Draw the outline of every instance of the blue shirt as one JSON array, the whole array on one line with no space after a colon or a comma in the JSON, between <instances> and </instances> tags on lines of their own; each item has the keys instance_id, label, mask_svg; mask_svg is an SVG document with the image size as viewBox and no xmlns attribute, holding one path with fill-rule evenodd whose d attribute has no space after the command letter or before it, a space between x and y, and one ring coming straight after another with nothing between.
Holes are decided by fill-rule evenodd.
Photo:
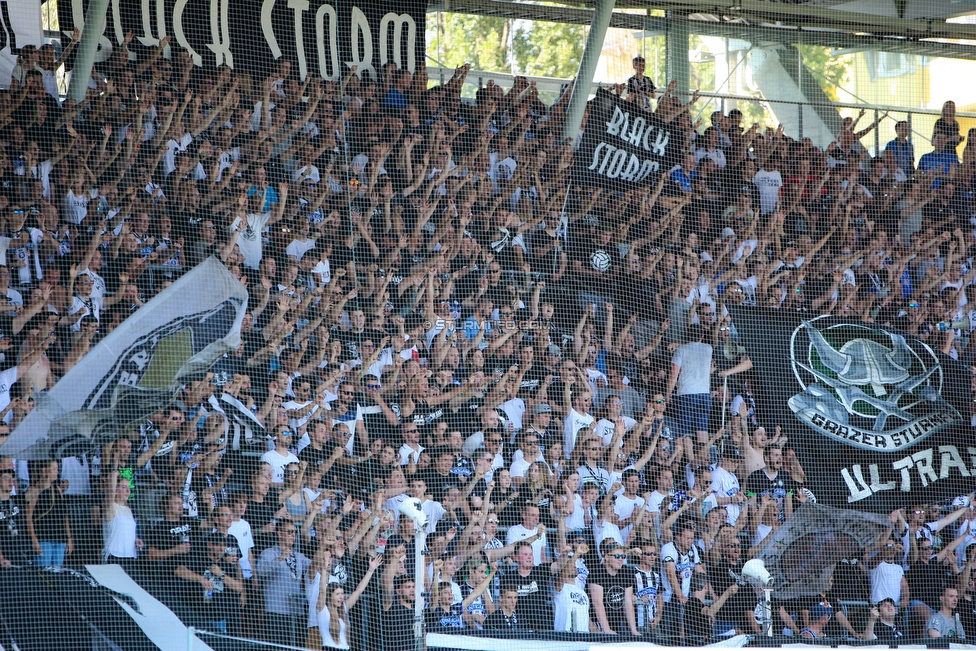
<instances>
[{"instance_id":1,"label":"blue shirt","mask_svg":"<svg viewBox=\"0 0 976 651\"><path fill-rule=\"evenodd\" d=\"M885 147L885 151L892 151L897 166L907 173L914 169L914 146L909 142L896 139L889 142Z\"/></svg>"},{"instance_id":2,"label":"blue shirt","mask_svg":"<svg viewBox=\"0 0 976 651\"><path fill-rule=\"evenodd\" d=\"M264 205L260 210L260 212L266 212L271 210L271 205L278 203L279 199L273 187L268 186ZM259 194L264 191L255 186L251 186L246 193L249 198L253 195Z\"/></svg>"},{"instance_id":3,"label":"blue shirt","mask_svg":"<svg viewBox=\"0 0 976 651\"><path fill-rule=\"evenodd\" d=\"M954 166L958 166L959 162L956 154L952 151L944 151L939 153L931 152L923 155L920 159L918 169L923 172L927 172L931 170L938 170L945 174L949 174ZM942 179L935 179L930 187L932 190L941 187Z\"/></svg>"},{"instance_id":4,"label":"blue shirt","mask_svg":"<svg viewBox=\"0 0 976 651\"><path fill-rule=\"evenodd\" d=\"M692 181L697 175L696 171L692 171L689 175L683 168L678 168L673 170L670 175L672 181L680 187L683 192L688 193L693 193Z\"/></svg>"},{"instance_id":5,"label":"blue shirt","mask_svg":"<svg viewBox=\"0 0 976 651\"><path fill-rule=\"evenodd\" d=\"M407 97L401 92L395 88L391 88L387 93L383 99L383 104L384 108L391 108L399 110L404 110L407 105Z\"/></svg>"}]
</instances>

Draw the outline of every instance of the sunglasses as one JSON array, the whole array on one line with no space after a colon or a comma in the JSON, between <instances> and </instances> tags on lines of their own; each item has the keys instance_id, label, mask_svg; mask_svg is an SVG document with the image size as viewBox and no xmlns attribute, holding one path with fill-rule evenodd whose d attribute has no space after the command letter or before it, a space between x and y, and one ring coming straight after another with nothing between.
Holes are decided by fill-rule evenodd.
<instances>
[{"instance_id":1,"label":"sunglasses","mask_svg":"<svg viewBox=\"0 0 976 651\"><path fill-rule=\"evenodd\" d=\"M653 402L657 404L664 404L666 401L667 400L663 398L661 399L655 399Z\"/></svg>"},{"instance_id":2,"label":"sunglasses","mask_svg":"<svg viewBox=\"0 0 976 651\"><path fill-rule=\"evenodd\" d=\"M610 554L609 556L616 559L625 559L627 558L627 554L615 553L614 554Z\"/></svg>"},{"instance_id":3,"label":"sunglasses","mask_svg":"<svg viewBox=\"0 0 976 651\"><path fill-rule=\"evenodd\" d=\"M286 470L285 475L290 476L296 476L300 474L300 471L287 471Z\"/></svg>"}]
</instances>

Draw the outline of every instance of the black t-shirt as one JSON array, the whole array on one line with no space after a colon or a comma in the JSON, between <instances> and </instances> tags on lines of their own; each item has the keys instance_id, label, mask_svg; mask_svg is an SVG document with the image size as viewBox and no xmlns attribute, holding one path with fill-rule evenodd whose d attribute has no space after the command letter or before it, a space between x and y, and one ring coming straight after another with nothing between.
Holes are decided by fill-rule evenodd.
<instances>
[{"instance_id":1,"label":"black t-shirt","mask_svg":"<svg viewBox=\"0 0 976 651\"><path fill-rule=\"evenodd\" d=\"M368 328L364 328L362 332L355 332L351 330L334 330L331 336L342 342L344 349L343 357L349 359L353 358L360 359L361 355L360 347L363 341L368 339L378 346L384 335L380 331Z\"/></svg>"},{"instance_id":2,"label":"black t-shirt","mask_svg":"<svg viewBox=\"0 0 976 651\"><path fill-rule=\"evenodd\" d=\"M416 425L420 431L422 436L428 434L431 430L433 424L445 418L449 414L449 409L446 403L434 406L432 406L423 401L415 401L415 409L408 419Z\"/></svg>"},{"instance_id":3,"label":"black t-shirt","mask_svg":"<svg viewBox=\"0 0 976 651\"><path fill-rule=\"evenodd\" d=\"M544 255L533 254L529 260L532 271L538 273L547 273L552 274L558 271L558 262L561 251L561 247L553 247ZM534 231L530 236L530 243L533 251L540 251L545 247L555 242L561 242L561 238L557 235L551 235L544 230L540 231Z\"/></svg>"},{"instance_id":4,"label":"black t-shirt","mask_svg":"<svg viewBox=\"0 0 976 651\"><path fill-rule=\"evenodd\" d=\"M873 631L876 637L878 642L900 642L903 634L897 623L897 617L896 622L890 626L879 620L875 624ZM960 617L963 622L963 630L967 630L965 626L965 617ZM976 626L976 619L970 622Z\"/></svg>"},{"instance_id":5,"label":"black t-shirt","mask_svg":"<svg viewBox=\"0 0 976 651\"><path fill-rule=\"evenodd\" d=\"M414 635L413 631L414 615L414 607L407 607L395 602L383 617L382 630L383 648L389 651L414 651Z\"/></svg>"},{"instance_id":6,"label":"black t-shirt","mask_svg":"<svg viewBox=\"0 0 976 651\"><path fill-rule=\"evenodd\" d=\"M461 614L461 604L453 604L449 610L445 610L439 606L432 610L426 611L426 618L428 630L434 632L455 633L460 629L464 627ZM451 589L445 583L442 589Z\"/></svg>"},{"instance_id":7,"label":"black t-shirt","mask_svg":"<svg viewBox=\"0 0 976 651\"><path fill-rule=\"evenodd\" d=\"M551 576L548 567L542 566L535 566L528 577L524 577L516 570L507 574L503 581L503 591L506 587L517 590L519 596L516 609L516 615L522 627L539 630L551 630L553 623L552 609L548 602L548 595Z\"/></svg>"},{"instance_id":8,"label":"black t-shirt","mask_svg":"<svg viewBox=\"0 0 976 651\"><path fill-rule=\"evenodd\" d=\"M485 630L519 630L521 626L516 612L510 617L505 614L500 607L492 613L488 615L485 621Z\"/></svg>"},{"instance_id":9,"label":"black t-shirt","mask_svg":"<svg viewBox=\"0 0 976 651\"><path fill-rule=\"evenodd\" d=\"M745 494L749 497L757 497L757 505L765 495L770 494L775 498L782 512L784 499L788 495L795 495L797 491L797 485L790 475L784 470L778 471L775 477L770 479L763 468L753 472L747 477L744 488Z\"/></svg>"},{"instance_id":10,"label":"black t-shirt","mask_svg":"<svg viewBox=\"0 0 976 651\"><path fill-rule=\"evenodd\" d=\"M684 616L685 636L692 638L697 642L703 642L711 637L712 629L712 625L707 617L701 612L706 608L706 604L693 595L692 595L685 605Z\"/></svg>"},{"instance_id":11,"label":"black t-shirt","mask_svg":"<svg viewBox=\"0 0 976 651\"><path fill-rule=\"evenodd\" d=\"M588 275L579 278L583 288L587 291L602 295L612 293L612 278L616 261L619 257L612 243L601 245L585 237L583 233L577 233L576 241L571 247L572 259L580 262L583 270L600 272L600 276Z\"/></svg>"},{"instance_id":12,"label":"black t-shirt","mask_svg":"<svg viewBox=\"0 0 976 651\"><path fill-rule=\"evenodd\" d=\"M960 593L956 611L959 615L962 626L964 631L976 631L976 600L970 599L968 600ZM875 633L880 641L882 639L881 630L881 626L882 622L878 621L875 626ZM886 631L886 634L891 635L891 631ZM901 635L901 630L896 632ZM892 639L886 637L885 640Z\"/></svg>"},{"instance_id":13,"label":"black t-shirt","mask_svg":"<svg viewBox=\"0 0 976 651\"><path fill-rule=\"evenodd\" d=\"M264 549L276 544L276 537L274 533L264 533L260 530L274 520L274 514L277 510L276 505L266 498L264 502L249 501L243 518L250 524L255 545L254 554L256 559Z\"/></svg>"},{"instance_id":14,"label":"black t-shirt","mask_svg":"<svg viewBox=\"0 0 976 651\"><path fill-rule=\"evenodd\" d=\"M4 558L15 564L23 564L27 561L29 535L26 524L25 504L21 495L15 495L6 500L0 500L0 550Z\"/></svg>"},{"instance_id":15,"label":"black t-shirt","mask_svg":"<svg viewBox=\"0 0 976 651\"><path fill-rule=\"evenodd\" d=\"M626 589L634 587L633 575L626 573L622 570L612 577L603 564L599 566L588 576L587 585L600 585L603 589L603 604L606 614L608 623L613 631L619 634L628 634L629 630L625 615L624 605Z\"/></svg>"},{"instance_id":16,"label":"black t-shirt","mask_svg":"<svg viewBox=\"0 0 976 651\"><path fill-rule=\"evenodd\" d=\"M147 546L162 552L170 550L184 543L193 543L192 537L195 531L194 521L185 517L175 521L160 521L151 529L147 537ZM192 548L189 554L178 554L159 561L149 561L150 568L157 580L174 578L174 571L180 564L184 564L192 553Z\"/></svg>"},{"instance_id":17,"label":"black t-shirt","mask_svg":"<svg viewBox=\"0 0 976 651\"><path fill-rule=\"evenodd\" d=\"M191 571L204 577L214 584L213 590L207 592L203 586L184 581L181 591L185 603L210 621L218 621L231 618L239 607L239 593L229 588L219 576L212 571L212 566L217 565L221 573L233 577L237 577L237 568L234 563L224 560L213 562L205 552L194 552L181 564Z\"/></svg>"},{"instance_id":18,"label":"black t-shirt","mask_svg":"<svg viewBox=\"0 0 976 651\"><path fill-rule=\"evenodd\" d=\"M311 470L321 463L323 463L331 457L332 450L324 446L322 449L317 449L311 445L307 445L298 455L300 461L306 462ZM334 444L332 449L334 449Z\"/></svg>"},{"instance_id":19,"label":"black t-shirt","mask_svg":"<svg viewBox=\"0 0 976 651\"><path fill-rule=\"evenodd\" d=\"M908 583L911 599L922 601L934 610L938 610L940 606L939 598L942 594L943 588L951 578L950 572L936 561L925 563L920 561L911 565L905 576Z\"/></svg>"}]
</instances>

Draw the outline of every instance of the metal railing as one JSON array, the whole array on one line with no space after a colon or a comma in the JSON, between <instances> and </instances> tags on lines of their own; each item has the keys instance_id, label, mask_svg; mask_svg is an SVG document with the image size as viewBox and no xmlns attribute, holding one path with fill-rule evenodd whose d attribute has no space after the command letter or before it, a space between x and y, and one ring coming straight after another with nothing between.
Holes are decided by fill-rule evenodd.
<instances>
[{"instance_id":1,"label":"metal railing","mask_svg":"<svg viewBox=\"0 0 976 651\"><path fill-rule=\"evenodd\" d=\"M693 116L704 116L712 110L720 110L724 113L742 103L761 106L765 115L769 116L768 126L776 126L771 114L785 115L784 110L796 111L795 127L785 129L786 135L796 139L804 139L804 108L824 109L855 114L862 109L869 111L864 119L873 121L886 112L892 120L906 120L909 124L912 142L927 149L931 139L931 127L940 116L940 110L851 102L805 102L768 98L760 96L727 94L711 92L699 92L699 100L693 107ZM462 98L473 98L477 90L484 87L490 81L506 90L513 86L515 75L507 73L471 70L468 74L462 90ZM551 104L571 80L553 77L525 76L527 80L535 83L542 101L547 104ZM861 144L875 156L889 140L881 134L886 130L884 123L863 138ZM430 80L436 83L446 83L455 72L452 68L437 66L427 66L427 73ZM601 87L612 88L614 83L594 81L590 90L591 96ZM976 121L976 113L956 111L957 119ZM916 151L917 158L927 151ZM894 139L892 122L890 126L892 133L890 139Z\"/></svg>"}]
</instances>

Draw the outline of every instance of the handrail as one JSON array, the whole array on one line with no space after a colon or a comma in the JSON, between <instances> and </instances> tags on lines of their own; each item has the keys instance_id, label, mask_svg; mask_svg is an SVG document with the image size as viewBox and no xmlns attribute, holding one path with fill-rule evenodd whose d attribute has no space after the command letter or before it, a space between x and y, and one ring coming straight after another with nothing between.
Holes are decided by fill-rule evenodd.
<instances>
[{"instance_id":1,"label":"handrail","mask_svg":"<svg viewBox=\"0 0 976 651\"><path fill-rule=\"evenodd\" d=\"M830 108L875 109L881 111L941 116L941 110L876 104L841 102L825 102L786 100L750 95L738 95L704 91L699 91L698 97L741 101ZM468 74L468 80L481 77L499 79L514 82L515 75L509 73L472 70ZM541 76L518 75L536 83L550 85L569 83L573 79ZM453 74L453 69L444 67L428 66L428 76L434 79L433 72L439 75L443 72ZM612 87L615 83L593 81L592 90L603 87ZM976 112L968 112L956 111L956 117L976 118ZM689 96L693 93L676 91L676 94Z\"/></svg>"}]
</instances>

